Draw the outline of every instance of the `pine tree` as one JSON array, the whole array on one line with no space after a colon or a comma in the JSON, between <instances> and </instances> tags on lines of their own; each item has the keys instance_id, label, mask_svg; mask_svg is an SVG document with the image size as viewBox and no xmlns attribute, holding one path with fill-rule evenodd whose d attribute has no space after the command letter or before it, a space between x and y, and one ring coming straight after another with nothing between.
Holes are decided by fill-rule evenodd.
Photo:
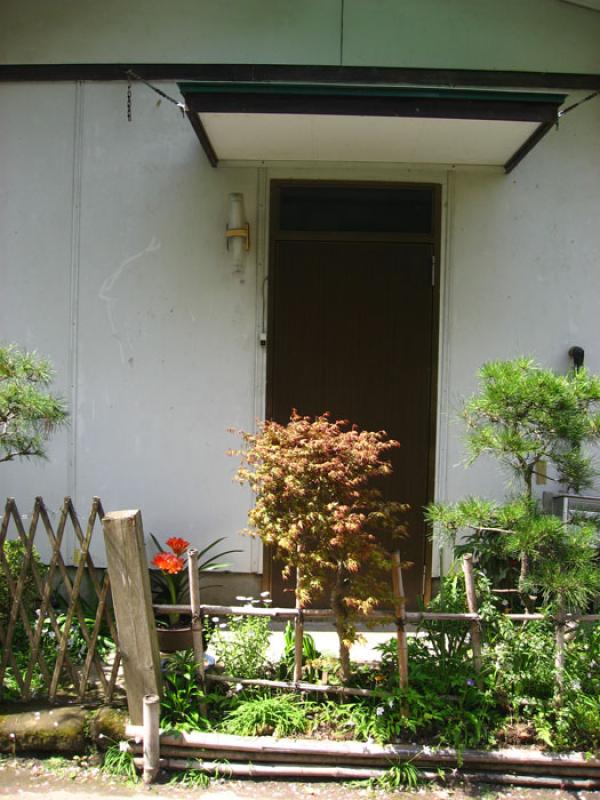
<instances>
[{"instance_id":1,"label":"pine tree","mask_svg":"<svg viewBox=\"0 0 600 800\"><path fill-rule=\"evenodd\" d=\"M20 351L15 345L0 348L0 462L8 462L18 458L46 458L45 444L50 434L58 427L66 423L68 415L64 401L47 391L53 376L53 371L49 362L39 357L33 352Z\"/></svg>"}]
</instances>

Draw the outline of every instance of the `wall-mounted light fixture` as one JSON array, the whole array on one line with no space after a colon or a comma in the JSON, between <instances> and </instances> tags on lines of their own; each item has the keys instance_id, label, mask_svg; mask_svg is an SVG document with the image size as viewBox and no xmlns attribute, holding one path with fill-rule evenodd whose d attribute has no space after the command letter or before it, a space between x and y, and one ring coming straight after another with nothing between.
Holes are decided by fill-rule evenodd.
<instances>
[{"instance_id":1,"label":"wall-mounted light fixture","mask_svg":"<svg viewBox=\"0 0 600 800\"><path fill-rule=\"evenodd\" d=\"M229 197L228 220L226 234L227 249L231 253L234 266L236 270L241 270L244 264L245 252L249 250L250 246L250 234L249 223L245 220L244 199L242 193L231 193Z\"/></svg>"}]
</instances>

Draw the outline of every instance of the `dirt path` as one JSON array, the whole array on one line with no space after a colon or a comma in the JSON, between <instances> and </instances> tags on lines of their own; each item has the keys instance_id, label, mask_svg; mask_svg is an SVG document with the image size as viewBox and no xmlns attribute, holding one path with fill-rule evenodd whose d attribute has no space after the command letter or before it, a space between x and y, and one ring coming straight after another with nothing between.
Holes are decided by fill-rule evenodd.
<instances>
[{"instance_id":1,"label":"dirt path","mask_svg":"<svg viewBox=\"0 0 600 800\"><path fill-rule=\"evenodd\" d=\"M559 790L525 790L509 788L500 789L490 786L463 786L451 789L440 787L424 786L411 791L385 792L337 783L310 783L255 781L215 781L207 788L199 786L187 787L175 784L163 783L146 790L140 784L134 785L104 776L92 760L55 758L40 759L0 757L0 797L18 800L40 800L45 797L54 800L129 800L134 797L149 800L248 800L372 800L384 800L391 798L410 800L600 800L600 792L583 791L571 793Z\"/></svg>"}]
</instances>

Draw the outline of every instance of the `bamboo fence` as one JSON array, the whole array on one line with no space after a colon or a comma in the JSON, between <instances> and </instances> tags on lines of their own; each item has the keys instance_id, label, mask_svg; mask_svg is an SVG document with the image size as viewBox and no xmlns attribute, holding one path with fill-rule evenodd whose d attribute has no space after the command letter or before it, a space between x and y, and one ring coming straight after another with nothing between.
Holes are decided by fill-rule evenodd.
<instances>
[{"instance_id":1,"label":"bamboo fence","mask_svg":"<svg viewBox=\"0 0 600 800\"><path fill-rule=\"evenodd\" d=\"M460 776L483 782L566 788L600 788L600 760L587 753L555 754L520 748L510 748L494 751L439 749L414 745L364 743L266 737L250 737L204 732L181 732L176 735L156 728L147 735L155 743L148 758L135 760L138 766L152 771L158 766L169 769L195 769L219 776L325 778L349 779L351 774L358 779L382 777L390 766L409 763L417 767L425 779L439 777L435 770L461 770ZM141 755L146 741L143 726L127 725L126 734L133 743L134 752Z\"/></svg>"},{"instance_id":2,"label":"bamboo fence","mask_svg":"<svg viewBox=\"0 0 600 800\"><path fill-rule=\"evenodd\" d=\"M249 605L239 606L202 604L198 582L190 579L190 604L155 604L152 609L159 614L178 613L190 615L196 627L205 616L253 616L294 622L294 656L293 681L250 679L204 672L204 654L201 642L194 641L195 658L202 661L200 678L203 684L209 681L246 686L269 687L283 690L337 694L345 696L378 696L379 692L335 685L302 682L302 639L306 623L334 619L334 610L302 608L297 599L295 608L259 608ZM406 625L430 621L445 622L463 622L469 626L474 671L478 677L482 668L481 626L484 620L478 609L472 554L465 554L463 558L463 572L465 580L467 612L406 612L400 551L392 553L391 567L394 611L380 610L361 615L361 619L371 626L396 623L397 632L398 683L401 689L409 687ZM559 695L563 680L565 639L564 632L567 623L600 622L600 614L562 614L553 620L556 633L557 696ZM507 613L504 618L524 623L549 618L541 613ZM193 569L193 550L189 560L190 578L198 572Z\"/></svg>"},{"instance_id":3,"label":"bamboo fence","mask_svg":"<svg viewBox=\"0 0 600 800\"><path fill-rule=\"evenodd\" d=\"M600 761L582 754L552 755L524 749L491 752L435 750L431 748L396 745L377 746L366 743L301 740L279 740L272 737L239 737L197 732L172 735L160 731L155 699L143 695L160 693L160 670L151 654L157 647L154 613L178 613L192 616L194 652L200 681L261 686L301 692L321 692L355 696L371 696L371 690L302 682L302 632L313 622L333 618L333 610L304 608L297 602L295 608L257 608L251 605L240 606L201 604L194 551L190 555L190 604L152 605L147 591L129 592L132 574L147 578L148 568L143 545L143 527L139 510L108 514L103 523L107 552L121 553L129 540L138 544L129 548L127 558L107 559L114 583L117 623L125 630L137 629L133 648L125 635L121 637L129 652L123 652L131 721L126 734L135 740L136 765L143 766L147 781L152 779L158 768L181 769L194 768L213 774L255 777L288 776L320 778L382 777L391 764L413 763L424 770L425 777L436 777L426 769L439 767L475 777L481 781L579 789L600 787ZM293 681L255 680L203 671L203 645L199 630L203 617L210 616L252 616L278 620L292 620L295 624ZM468 610L458 613L405 610L400 552L394 554L392 564L394 610L372 612L362 618L372 626L397 623L398 685L408 686L406 626L432 621L461 622L469 628L475 675L481 667L481 625L484 620L478 609L472 563L468 555L464 562ZM553 621L555 626L600 621L600 614L563 614ZM507 618L525 623L548 618L543 613L507 614ZM118 580L123 584L117 593Z\"/></svg>"},{"instance_id":4,"label":"bamboo fence","mask_svg":"<svg viewBox=\"0 0 600 800\"><path fill-rule=\"evenodd\" d=\"M0 697L26 702L34 697L55 702L66 695L81 702L110 701L114 698L120 661L117 633L110 603L110 580L107 572L96 570L90 550L93 538L104 514L100 498L94 497L84 529L69 496L65 498L55 526L42 497L37 497L27 527L14 499L7 498L0 526L0 581L5 587L0 614ZM115 644L110 664L103 662L98 651L99 637L106 632ZM21 565L17 575L9 563L10 541L20 542L22 555ZM66 547L70 538L79 553L77 566L67 567ZM45 549L44 545L50 545L49 565L41 565L36 549ZM74 636L79 636L83 642L82 653L75 654L70 646ZM26 637L25 648L16 645L18 636ZM57 606L57 595L63 596L62 607Z\"/></svg>"}]
</instances>

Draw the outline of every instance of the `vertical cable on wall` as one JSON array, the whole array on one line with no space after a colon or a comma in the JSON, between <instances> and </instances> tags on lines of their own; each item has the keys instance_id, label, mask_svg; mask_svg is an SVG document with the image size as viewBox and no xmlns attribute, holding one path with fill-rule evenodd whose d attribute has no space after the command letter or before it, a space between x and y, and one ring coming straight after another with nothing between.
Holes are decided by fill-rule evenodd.
<instances>
[{"instance_id":1,"label":"vertical cable on wall","mask_svg":"<svg viewBox=\"0 0 600 800\"><path fill-rule=\"evenodd\" d=\"M257 177L256 192L256 232L255 335L254 390L254 420L261 420L265 418L266 404L266 353L268 344L266 339L263 343L263 336L266 332L266 312L264 294L268 272L267 253L269 209L268 204L268 176L267 171L263 166L256 170ZM252 536L250 551L251 568L252 572L259 572L263 569L262 560L262 544ZM249 502L254 502L252 497Z\"/></svg>"},{"instance_id":2,"label":"vertical cable on wall","mask_svg":"<svg viewBox=\"0 0 600 800\"><path fill-rule=\"evenodd\" d=\"M344 34L344 8L345 0L341 0L340 13L340 66L344 65L343 64L343 56Z\"/></svg>"},{"instance_id":3,"label":"vertical cable on wall","mask_svg":"<svg viewBox=\"0 0 600 800\"><path fill-rule=\"evenodd\" d=\"M83 82L79 81L75 84L73 143L72 184L71 249L69 289L70 287L69 310L69 353L68 366L71 420L69 428L68 489L71 496L75 499L77 495L77 446L78 398L78 349L79 303L80 244L83 144L84 88Z\"/></svg>"}]
</instances>

